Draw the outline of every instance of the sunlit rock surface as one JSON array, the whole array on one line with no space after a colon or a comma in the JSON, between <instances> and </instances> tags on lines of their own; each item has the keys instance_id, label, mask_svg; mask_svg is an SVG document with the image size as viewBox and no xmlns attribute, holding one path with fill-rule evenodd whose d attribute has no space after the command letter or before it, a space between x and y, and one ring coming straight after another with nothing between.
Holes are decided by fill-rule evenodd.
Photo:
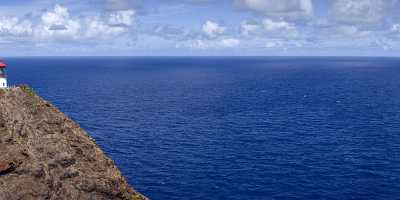
<instances>
[{"instance_id":1,"label":"sunlit rock surface","mask_svg":"<svg viewBox=\"0 0 400 200\"><path fill-rule=\"evenodd\" d=\"M12 200L39 199L127 199L147 199L129 186L112 160L108 159L91 138L81 128L53 106L39 97L29 88L25 86L8 89L0 89L0 199Z\"/></svg>"}]
</instances>

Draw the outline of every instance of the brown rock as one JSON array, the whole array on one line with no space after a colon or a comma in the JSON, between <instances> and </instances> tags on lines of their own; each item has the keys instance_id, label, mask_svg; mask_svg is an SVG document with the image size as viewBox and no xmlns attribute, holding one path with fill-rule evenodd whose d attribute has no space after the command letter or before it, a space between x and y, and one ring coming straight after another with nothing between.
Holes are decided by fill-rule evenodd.
<instances>
[{"instance_id":1,"label":"brown rock","mask_svg":"<svg viewBox=\"0 0 400 200\"><path fill-rule=\"evenodd\" d=\"M0 89L0 199L14 200L41 199L56 200L83 199L143 200L147 199L130 187L118 169L110 159L106 157L99 147L95 144L94 140L88 136L84 130L49 103L37 96L30 88L24 86L10 89Z\"/></svg>"},{"instance_id":2,"label":"brown rock","mask_svg":"<svg viewBox=\"0 0 400 200\"><path fill-rule=\"evenodd\" d=\"M8 173L10 170L11 172L12 167L13 167L12 163L11 163L4 161L0 161L0 175Z\"/></svg>"}]
</instances>

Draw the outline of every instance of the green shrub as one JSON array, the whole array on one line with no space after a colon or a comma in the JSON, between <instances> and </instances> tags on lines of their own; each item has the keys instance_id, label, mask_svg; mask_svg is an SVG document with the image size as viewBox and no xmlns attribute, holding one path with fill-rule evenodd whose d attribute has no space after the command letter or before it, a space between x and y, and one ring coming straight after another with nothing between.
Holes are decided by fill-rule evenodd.
<instances>
[{"instance_id":1,"label":"green shrub","mask_svg":"<svg viewBox=\"0 0 400 200\"><path fill-rule=\"evenodd\" d=\"M23 85L22 86L21 84L20 89L25 92L29 95L31 96L35 96L36 94L36 93L32 88L25 84Z\"/></svg>"}]
</instances>

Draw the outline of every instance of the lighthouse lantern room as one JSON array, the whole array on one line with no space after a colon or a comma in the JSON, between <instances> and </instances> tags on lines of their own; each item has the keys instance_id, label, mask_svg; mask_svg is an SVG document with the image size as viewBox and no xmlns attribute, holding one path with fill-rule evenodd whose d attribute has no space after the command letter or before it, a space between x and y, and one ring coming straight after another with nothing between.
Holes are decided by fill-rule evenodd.
<instances>
[{"instance_id":1,"label":"lighthouse lantern room","mask_svg":"<svg viewBox=\"0 0 400 200\"><path fill-rule=\"evenodd\" d=\"M0 60L0 88L7 88L7 80L6 69L7 65L5 64L3 60Z\"/></svg>"}]
</instances>

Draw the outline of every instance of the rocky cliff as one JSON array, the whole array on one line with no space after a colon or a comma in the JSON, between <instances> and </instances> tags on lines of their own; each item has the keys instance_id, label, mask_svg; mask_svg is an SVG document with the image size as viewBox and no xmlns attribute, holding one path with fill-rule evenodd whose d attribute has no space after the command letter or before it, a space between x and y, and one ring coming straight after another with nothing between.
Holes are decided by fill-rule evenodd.
<instances>
[{"instance_id":1,"label":"rocky cliff","mask_svg":"<svg viewBox=\"0 0 400 200\"><path fill-rule=\"evenodd\" d=\"M90 137L81 128L53 106L39 97L29 88L25 86L0 90L0 196L1 200L60 199L94 199L98 200L107 199L119 199L128 200L145 198L129 186L113 162L108 158L104 154Z\"/></svg>"}]
</instances>

